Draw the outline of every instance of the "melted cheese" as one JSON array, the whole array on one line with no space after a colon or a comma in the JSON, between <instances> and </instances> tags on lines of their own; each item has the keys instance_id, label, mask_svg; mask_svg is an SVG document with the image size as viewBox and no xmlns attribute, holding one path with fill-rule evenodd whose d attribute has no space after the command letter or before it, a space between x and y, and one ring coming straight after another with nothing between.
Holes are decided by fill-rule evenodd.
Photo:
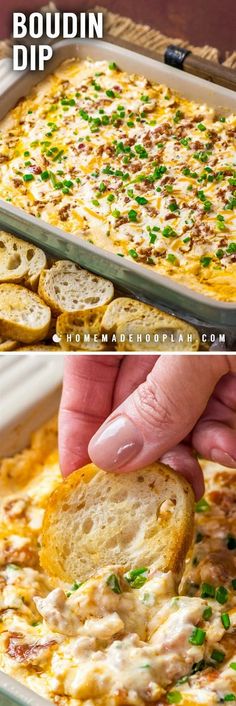
<instances>
[{"instance_id":1,"label":"melted cheese","mask_svg":"<svg viewBox=\"0 0 236 706\"><path fill-rule=\"evenodd\" d=\"M34 435L31 447L15 457L2 462L0 470L1 505L0 510L0 668L59 706L144 706L148 703L163 704L175 702L187 706L217 704L230 694L236 694L236 672L230 665L235 662L236 594L232 581L236 576L236 559L234 545L235 518L233 512L236 474L211 463L203 463L207 486L206 503L196 514L195 544L187 560L184 577L177 595L172 574L145 572L139 588L132 587L119 566L115 569L116 585L110 579L111 568L104 569L101 574L80 585L79 581L72 587L62 584L52 589L38 562L38 543L43 512L48 496L61 480L57 457L55 427L51 424ZM215 596L204 596L204 584L211 585ZM221 613L229 615L230 627L224 628Z\"/></svg>"},{"instance_id":2,"label":"melted cheese","mask_svg":"<svg viewBox=\"0 0 236 706\"><path fill-rule=\"evenodd\" d=\"M73 233L109 251L126 257L215 298L226 301L236 301L236 216L236 157L235 150L236 116L219 117L206 105L200 105L177 95L167 87L151 82L141 76L129 75L104 61L67 61L50 77L42 81L0 124L0 197L56 226Z\"/></svg>"}]
</instances>

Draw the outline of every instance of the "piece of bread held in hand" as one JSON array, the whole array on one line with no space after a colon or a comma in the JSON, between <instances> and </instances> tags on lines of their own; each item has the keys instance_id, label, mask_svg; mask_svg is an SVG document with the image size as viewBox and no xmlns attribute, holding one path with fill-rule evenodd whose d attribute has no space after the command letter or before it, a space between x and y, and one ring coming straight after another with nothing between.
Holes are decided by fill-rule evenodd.
<instances>
[{"instance_id":1,"label":"piece of bread held in hand","mask_svg":"<svg viewBox=\"0 0 236 706\"><path fill-rule=\"evenodd\" d=\"M111 302L107 307L102 322L102 330L110 334L115 333L117 338L116 347L117 351L169 351L171 345L171 350L180 350L198 351L200 341L198 331L192 326L180 319L139 301L126 297L119 297ZM148 339L145 338L148 333Z\"/></svg>"},{"instance_id":2,"label":"piece of bread held in hand","mask_svg":"<svg viewBox=\"0 0 236 706\"><path fill-rule=\"evenodd\" d=\"M51 309L52 313L55 315L65 312L69 313L92 309L106 304L110 302L114 295L114 288L111 282L83 269L78 265L69 261L62 260L57 262L48 270L44 270L40 276L38 293Z\"/></svg>"},{"instance_id":3,"label":"piece of bread held in hand","mask_svg":"<svg viewBox=\"0 0 236 706\"><path fill-rule=\"evenodd\" d=\"M49 328L51 317L50 309L45 304L38 295L22 286L17 284L0 284L0 336L24 343L32 343L37 342L45 338Z\"/></svg>"},{"instance_id":4,"label":"piece of bread held in hand","mask_svg":"<svg viewBox=\"0 0 236 706\"><path fill-rule=\"evenodd\" d=\"M0 283L20 283L28 287L33 290L37 288L39 277L41 272L46 266L47 262L45 253L39 248L30 243L4 231L0 231Z\"/></svg>"},{"instance_id":5,"label":"piece of bread held in hand","mask_svg":"<svg viewBox=\"0 0 236 706\"><path fill-rule=\"evenodd\" d=\"M83 581L96 574L104 567L122 567L126 571L143 566L162 571L172 570L176 578L180 578L184 560L192 539L193 529L194 499L192 489L186 480L168 467L156 462L141 470L124 474L120 473L108 473L91 464L72 473L52 494L47 505L43 526L42 543L40 558L42 566L52 576L70 582L74 580Z\"/></svg>"}]
</instances>

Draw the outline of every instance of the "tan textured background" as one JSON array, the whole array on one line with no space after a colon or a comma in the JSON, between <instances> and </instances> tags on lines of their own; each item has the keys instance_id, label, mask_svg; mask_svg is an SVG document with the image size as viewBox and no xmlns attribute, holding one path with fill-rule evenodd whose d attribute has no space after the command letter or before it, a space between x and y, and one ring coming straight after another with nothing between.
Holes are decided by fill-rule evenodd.
<instances>
[{"instance_id":1,"label":"tan textured background","mask_svg":"<svg viewBox=\"0 0 236 706\"><path fill-rule=\"evenodd\" d=\"M167 44L172 43L188 48L198 55L209 60L216 62L220 62L220 51L215 47L207 45L201 46L195 46L184 39L180 37L165 35L157 29L153 29L149 25L137 23L128 17L122 16L100 6L96 6L96 10L103 11L105 16L105 28L106 32L115 37L124 39L133 43L161 53L163 52ZM230 53L226 51L223 63L224 65L232 68L236 67L236 50ZM5 56L10 54L10 40L0 42L0 57ZM234 18L231 16L227 17L227 21L233 25L236 20L236 12ZM46 9L56 10L54 2L50 2ZM137 4L141 1L137 0ZM211 16L208 20L211 21Z\"/></svg>"}]
</instances>

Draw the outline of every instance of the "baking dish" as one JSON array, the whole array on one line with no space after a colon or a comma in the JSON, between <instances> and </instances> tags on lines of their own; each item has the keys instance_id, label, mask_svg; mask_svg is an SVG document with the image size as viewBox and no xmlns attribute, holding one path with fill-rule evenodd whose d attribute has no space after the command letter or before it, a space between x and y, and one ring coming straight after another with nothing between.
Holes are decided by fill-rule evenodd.
<instances>
[{"instance_id":1,"label":"baking dish","mask_svg":"<svg viewBox=\"0 0 236 706\"><path fill-rule=\"evenodd\" d=\"M32 432L56 413L60 399L63 365L63 356L59 357L52 354L47 356L47 360L43 357L37 354L33 356L25 355L12 358L2 355L0 363L0 391L3 411L0 424L0 442L1 456L12 455L24 448L29 441ZM0 670L0 706L46 706L49 702Z\"/></svg>"},{"instance_id":2,"label":"baking dish","mask_svg":"<svg viewBox=\"0 0 236 706\"><path fill-rule=\"evenodd\" d=\"M54 254L60 257L67 257L96 272L112 279L118 286L152 304L169 308L183 317L191 317L191 322L198 320L219 326L236 326L236 304L218 301L205 295L199 294L187 287L180 285L170 278L147 270L134 263L124 260L97 247L84 242L76 235L69 235L60 229L50 226L34 216L29 216L11 204L0 201L0 223L1 227L31 239L34 243L46 246ZM45 75L54 70L63 60L77 56L85 58L115 60L121 68L129 72L136 72L168 85L190 99L205 102L223 112L236 110L236 96L234 92L181 72L153 59L115 45L102 41L76 40L65 40L54 45L54 57L46 69ZM20 97L26 95L43 74L25 72L22 76L10 74L8 87L4 82L1 99L0 118L4 116Z\"/></svg>"}]
</instances>

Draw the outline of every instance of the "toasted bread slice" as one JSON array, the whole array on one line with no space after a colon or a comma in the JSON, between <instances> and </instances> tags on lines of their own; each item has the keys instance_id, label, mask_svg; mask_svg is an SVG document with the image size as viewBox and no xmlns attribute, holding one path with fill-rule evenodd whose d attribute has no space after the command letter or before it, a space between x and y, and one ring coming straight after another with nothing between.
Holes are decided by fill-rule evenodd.
<instances>
[{"instance_id":1,"label":"toasted bread slice","mask_svg":"<svg viewBox=\"0 0 236 706\"><path fill-rule=\"evenodd\" d=\"M148 319L137 319L119 325L116 330L116 351L155 351L160 352L171 351L198 351L200 341L198 332L192 326L172 317L165 315L163 324L159 322L149 324Z\"/></svg>"},{"instance_id":2,"label":"toasted bread slice","mask_svg":"<svg viewBox=\"0 0 236 706\"><path fill-rule=\"evenodd\" d=\"M0 352L5 352L14 350L19 346L18 342L13 340L9 339L0 338Z\"/></svg>"},{"instance_id":3,"label":"toasted bread slice","mask_svg":"<svg viewBox=\"0 0 236 706\"><path fill-rule=\"evenodd\" d=\"M39 294L50 307L52 311L55 315L65 312L69 313L74 312L78 312L102 306L110 302L114 294L114 288L111 282L102 278L83 269L78 265L69 261L59 261L54 263L50 270L44 270L41 274L39 284Z\"/></svg>"},{"instance_id":4,"label":"toasted bread slice","mask_svg":"<svg viewBox=\"0 0 236 706\"><path fill-rule=\"evenodd\" d=\"M56 332L60 339L60 345L62 350L71 351L83 350L92 351L101 351L106 348L101 339L101 324L106 306L102 306L88 311L83 311L79 313L65 313L60 315L57 320L56 328Z\"/></svg>"},{"instance_id":5,"label":"toasted bread slice","mask_svg":"<svg viewBox=\"0 0 236 706\"><path fill-rule=\"evenodd\" d=\"M183 321L175 317L146 304L130 298L120 297L111 302L107 307L106 311L102 320L102 330L110 334L115 333L117 337L116 349L119 351L156 351L183 350L195 351L199 350L200 340L198 332L194 327Z\"/></svg>"},{"instance_id":6,"label":"toasted bread slice","mask_svg":"<svg viewBox=\"0 0 236 706\"><path fill-rule=\"evenodd\" d=\"M49 328L51 317L50 309L45 304L39 297L39 296L20 285L16 284L0 284L0 336L13 339L19 342L28 343L32 343L42 340L47 334Z\"/></svg>"},{"instance_id":7,"label":"toasted bread slice","mask_svg":"<svg viewBox=\"0 0 236 706\"><path fill-rule=\"evenodd\" d=\"M0 264L0 283L6 282L11 283L19 283L24 284L30 288L35 289L37 286L41 270L46 267L47 262L45 253L39 248L6 232L0 231L0 251L1 255Z\"/></svg>"},{"instance_id":8,"label":"toasted bread slice","mask_svg":"<svg viewBox=\"0 0 236 706\"><path fill-rule=\"evenodd\" d=\"M116 473L108 473L91 464L71 474L54 492L49 499L44 520L40 559L43 567L49 574L66 581L84 581L104 567L122 566L126 571L143 566L154 569L164 571L172 570L176 577L180 576L184 559L192 539L193 527L194 501L193 492L187 481L168 467L157 462L142 470L126 474Z\"/></svg>"}]
</instances>

